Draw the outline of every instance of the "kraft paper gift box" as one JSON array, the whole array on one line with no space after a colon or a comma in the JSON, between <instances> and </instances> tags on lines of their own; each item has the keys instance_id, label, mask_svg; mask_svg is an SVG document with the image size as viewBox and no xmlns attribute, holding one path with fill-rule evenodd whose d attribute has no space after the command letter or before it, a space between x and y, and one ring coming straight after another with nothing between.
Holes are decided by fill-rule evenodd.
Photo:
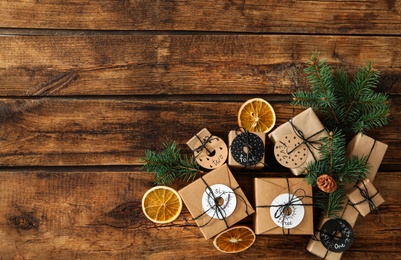
<instances>
[{"instance_id":1,"label":"kraft paper gift box","mask_svg":"<svg viewBox=\"0 0 401 260\"><path fill-rule=\"evenodd\" d=\"M374 186L368 179L364 179L363 181L358 183L353 190L347 193L347 196L351 205L353 205L360 214L365 217L367 214L372 213L378 209L376 208L385 202L380 194Z\"/></svg>"},{"instance_id":2,"label":"kraft paper gift box","mask_svg":"<svg viewBox=\"0 0 401 260\"><path fill-rule=\"evenodd\" d=\"M210 170L218 168L226 162L228 155L228 149L226 143L220 138L211 134L206 128L204 128L190 139L187 143L190 149L194 152L194 156L197 163L205 169L209 169Z\"/></svg>"},{"instance_id":3,"label":"kraft paper gift box","mask_svg":"<svg viewBox=\"0 0 401 260\"><path fill-rule=\"evenodd\" d=\"M281 140L287 135L291 135L302 136L310 142L313 142L313 145L307 144L308 148L308 152L306 158L301 165L294 168L290 168L291 172L295 175L300 175L304 173L303 167L309 162L316 160L319 160L321 156L319 152L320 145L318 142L321 138L327 137L328 134L323 125L312 109L308 108L296 116L291 120L281 125L268 135L268 136L272 141L275 144Z\"/></svg>"},{"instance_id":4,"label":"kraft paper gift box","mask_svg":"<svg viewBox=\"0 0 401 260\"><path fill-rule=\"evenodd\" d=\"M367 163L368 167L368 172L366 176L372 184L386 152L388 145L378 141L366 135L358 134L348 143L347 147L346 156L350 157L353 156L357 156L360 158L363 156L368 157ZM354 188L354 183L350 183L345 186L346 193Z\"/></svg>"},{"instance_id":5,"label":"kraft paper gift box","mask_svg":"<svg viewBox=\"0 0 401 260\"><path fill-rule=\"evenodd\" d=\"M254 213L254 210L226 164L224 164L218 168L204 175L200 178L178 191L186 206L206 239L209 239L248 216ZM227 204L223 204L221 208L218 209L212 205L210 205L205 208L203 207L204 199L208 200L217 201L220 197L220 193L225 198L223 203L229 203ZM232 192L221 191L213 186L217 184L222 184L230 188ZM230 210L233 210L232 215L224 214ZM237 203L232 203L235 197ZM213 215L211 216L207 214L208 212ZM212 191L213 195L209 192ZM226 217L221 217L224 216L229 215ZM214 216L219 218L212 217Z\"/></svg>"},{"instance_id":6,"label":"kraft paper gift box","mask_svg":"<svg viewBox=\"0 0 401 260\"><path fill-rule=\"evenodd\" d=\"M265 152L266 134L263 132L245 132L233 130L229 132L228 139L229 149L228 164L231 169L235 170L239 170L244 169L249 170L256 169L254 170L262 169L265 165Z\"/></svg>"},{"instance_id":7,"label":"kraft paper gift box","mask_svg":"<svg viewBox=\"0 0 401 260\"><path fill-rule=\"evenodd\" d=\"M254 226L256 234L270 235L273 234L306 235L312 235L314 231L313 226L313 210L312 187L302 178L254 178L255 194L255 202L256 212L254 216ZM278 225L274 222L273 217L270 212L273 205L275 211L276 209L274 201L280 194L294 194L296 191L296 197L305 196L302 200L304 211L304 215L302 221L299 225L289 229L285 228L281 225ZM287 187L287 181L288 179L288 186Z\"/></svg>"},{"instance_id":8,"label":"kraft paper gift box","mask_svg":"<svg viewBox=\"0 0 401 260\"><path fill-rule=\"evenodd\" d=\"M323 218L317 225L317 231L315 231L314 237L311 238L307 246L307 250L313 254L319 257L329 260L337 260L341 259L343 252L334 252L329 250L323 245L321 241L319 241L320 235L320 231L322 227L327 221L332 218ZM340 217L342 219L349 223L351 227L355 227L354 226L359 215L359 212L355 208L348 204L344 204L344 208ZM344 203L348 201L347 199L344 199Z\"/></svg>"}]
</instances>

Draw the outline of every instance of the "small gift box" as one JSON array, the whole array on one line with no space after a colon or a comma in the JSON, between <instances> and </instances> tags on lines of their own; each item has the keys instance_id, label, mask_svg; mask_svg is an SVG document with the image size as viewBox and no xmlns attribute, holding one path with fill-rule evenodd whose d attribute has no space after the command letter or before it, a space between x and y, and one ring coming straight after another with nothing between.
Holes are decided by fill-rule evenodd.
<instances>
[{"instance_id":1,"label":"small gift box","mask_svg":"<svg viewBox=\"0 0 401 260\"><path fill-rule=\"evenodd\" d=\"M244 218L255 212L226 164L220 167L208 173L180 190L179 193L186 206L206 239L211 238Z\"/></svg>"},{"instance_id":2,"label":"small gift box","mask_svg":"<svg viewBox=\"0 0 401 260\"><path fill-rule=\"evenodd\" d=\"M310 240L307 246L307 250L319 257L329 260L338 260L342 258L342 253L352 246L354 236L353 227L359 215L358 211L350 205L345 204L345 205L340 218L323 218L317 225L317 229L314 235ZM346 198L344 202L348 201Z\"/></svg>"},{"instance_id":3,"label":"small gift box","mask_svg":"<svg viewBox=\"0 0 401 260\"><path fill-rule=\"evenodd\" d=\"M275 145L274 148L274 153L278 162L284 166L291 169L292 173L295 175L299 175L304 173L302 166L309 162L320 159L320 155L319 151L321 144L319 140L327 136L328 134L321 122L312 109L310 108L304 111L280 126L270 133L269 137Z\"/></svg>"},{"instance_id":4,"label":"small gift box","mask_svg":"<svg viewBox=\"0 0 401 260\"><path fill-rule=\"evenodd\" d=\"M297 235L313 234L313 210L312 187L302 178L255 178L254 182L255 186L255 197L256 211L254 225L256 234L274 234Z\"/></svg>"},{"instance_id":5,"label":"small gift box","mask_svg":"<svg viewBox=\"0 0 401 260\"><path fill-rule=\"evenodd\" d=\"M227 159L228 155L228 149L226 143L220 137L214 136L205 128L204 128L189 140L187 144L194 153L194 157L199 165L206 169L215 169L219 167L225 163Z\"/></svg>"},{"instance_id":6,"label":"small gift box","mask_svg":"<svg viewBox=\"0 0 401 260\"><path fill-rule=\"evenodd\" d=\"M367 161L368 167L368 172L366 176L371 182L373 182L380 165L386 152L388 145L378 141L366 135L358 134L348 143L347 148L346 155L349 157L353 156L357 156L360 158L365 155L368 159ZM345 186L345 190L348 192L354 188L354 182Z\"/></svg>"},{"instance_id":7,"label":"small gift box","mask_svg":"<svg viewBox=\"0 0 401 260\"><path fill-rule=\"evenodd\" d=\"M347 193L347 196L349 200L349 203L357 209L361 215L365 217L368 213L373 213L378 210L377 207L384 203L384 200L378 191L374 186L368 179L364 179L364 180L360 182L356 185L354 189Z\"/></svg>"},{"instance_id":8,"label":"small gift box","mask_svg":"<svg viewBox=\"0 0 401 260\"><path fill-rule=\"evenodd\" d=\"M231 169L261 169L264 167L265 153L265 142L266 134L262 132L250 132L246 131L234 130L229 132L228 138L229 148L228 164Z\"/></svg>"}]
</instances>

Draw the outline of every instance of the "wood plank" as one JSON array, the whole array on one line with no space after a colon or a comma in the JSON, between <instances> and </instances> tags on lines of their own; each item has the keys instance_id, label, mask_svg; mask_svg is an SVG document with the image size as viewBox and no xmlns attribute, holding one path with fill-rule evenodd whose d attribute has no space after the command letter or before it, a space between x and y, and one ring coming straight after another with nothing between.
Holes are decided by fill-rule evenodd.
<instances>
[{"instance_id":1,"label":"wood plank","mask_svg":"<svg viewBox=\"0 0 401 260\"><path fill-rule=\"evenodd\" d=\"M209 1L203 0L195 1L157 1L151 4L147 4L142 1L120 1L116 0L88 1L83 2L75 0L64 1L60 0L50 1L17 1L8 0L1 1L0 8L0 27L19 28L30 28L120 30L159 30L168 31L173 30L196 31L249 32L261 32L339 34L399 34L401 27L401 2L396 0L377 1L354 1L345 3L341 1L287 1L259 0L241 1L237 0L229 1Z\"/></svg>"},{"instance_id":2,"label":"wood plank","mask_svg":"<svg viewBox=\"0 0 401 260\"><path fill-rule=\"evenodd\" d=\"M227 141L228 132L237 128L237 112L244 100L237 102L219 102L163 101L146 100L142 101L126 99L75 99L49 98L47 99L0 99L0 127L2 134L0 138L0 165L16 166L99 165L138 165L146 149L160 149L163 142L176 141L185 153L190 153L189 149L185 144L190 138L202 128L207 127L211 132ZM398 123L401 117L401 99L397 97L391 101L392 109L389 126L367 134L388 144L389 148L383 162L383 166L399 165L401 158L401 148L399 127ZM288 103L272 102L276 113L277 121L276 126L280 125L290 119L292 111ZM273 164L272 169L278 169L271 151L267 154L268 162ZM269 140L268 147L272 146Z\"/></svg>"},{"instance_id":3,"label":"wood plank","mask_svg":"<svg viewBox=\"0 0 401 260\"><path fill-rule=\"evenodd\" d=\"M220 94L243 95L289 94L298 89L305 89L307 85L303 71L309 52L320 51L322 57L332 64L344 66L351 72L369 60L374 60L382 74L380 90L392 94L401 94L401 37L393 37L278 35L155 35L113 36L87 36L83 37L53 36L0 37L0 77L2 81L0 96L33 96L54 95L58 96L75 95L185 95L190 94L199 95Z\"/></svg>"},{"instance_id":4,"label":"wood plank","mask_svg":"<svg viewBox=\"0 0 401 260\"><path fill-rule=\"evenodd\" d=\"M141 171L104 171L100 169L77 171L68 168L40 171L3 171L0 175L0 250L4 259L96 259L103 258L114 259L159 258L170 259L179 257L188 258L196 256L200 258L218 257L220 259L243 258L254 259L258 258L279 259L283 257L283 252L297 252L290 258L299 259L317 259L305 249L310 236L296 236L292 237L296 243L292 243L282 236L258 236L254 246L245 252L233 255L225 255L215 250L211 240L205 240L191 219L187 225L181 218L168 225L155 225L145 218L140 207L140 201L145 191L152 186L152 176ZM355 243L351 249L343 254L343 259L353 259L368 256L374 258L389 259L397 256L401 253L400 242L400 230L401 220L393 216L401 214L401 205L399 200L401 193L399 186L401 179L401 172L380 172L374 182L387 202L380 207L382 220L379 224L376 216L368 216L362 220L360 216L355 228L359 230L356 234ZM248 198L253 198L253 179L249 177L249 173L235 175ZM252 217L249 217L240 223L251 226ZM178 189L184 185L176 183L173 187ZM189 218L188 211L184 208L183 215ZM272 176L268 172L264 176ZM290 177L291 173L284 174Z\"/></svg>"}]
</instances>

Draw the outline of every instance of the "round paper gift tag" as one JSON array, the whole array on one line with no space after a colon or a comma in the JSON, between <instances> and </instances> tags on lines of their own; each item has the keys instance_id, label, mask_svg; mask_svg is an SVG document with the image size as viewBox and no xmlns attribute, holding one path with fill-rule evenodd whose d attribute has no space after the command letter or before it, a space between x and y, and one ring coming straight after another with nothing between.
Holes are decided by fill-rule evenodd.
<instances>
[{"instance_id":1,"label":"round paper gift tag","mask_svg":"<svg viewBox=\"0 0 401 260\"><path fill-rule=\"evenodd\" d=\"M353 229L349 223L343 219L330 219L324 223L320 231L320 240L325 248L333 252L343 252L351 247L354 240L354 234Z\"/></svg>"},{"instance_id":2,"label":"round paper gift tag","mask_svg":"<svg viewBox=\"0 0 401 260\"><path fill-rule=\"evenodd\" d=\"M205 138L203 142L204 142L204 148L196 150L194 153L195 158L199 165L206 169L215 169L224 164L228 156L228 149L226 143L220 138L216 136L212 136L209 138ZM199 141L196 145L196 147L201 147L203 144Z\"/></svg>"},{"instance_id":3,"label":"round paper gift tag","mask_svg":"<svg viewBox=\"0 0 401 260\"><path fill-rule=\"evenodd\" d=\"M212 217L218 219L223 219L228 217L234 212L236 207L237 201L235 194L231 188L223 184L215 184L206 189L202 197L202 206L205 213Z\"/></svg>"},{"instance_id":4,"label":"round paper gift tag","mask_svg":"<svg viewBox=\"0 0 401 260\"><path fill-rule=\"evenodd\" d=\"M245 133L238 134L231 143L230 150L233 157L236 162L242 165L247 166L255 165L261 161L264 155L265 151L264 143L261 138L257 135L253 133L247 132L243 132Z\"/></svg>"},{"instance_id":5,"label":"round paper gift tag","mask_svg":"<svg viewBox=\"0 0 401 260\"><path fill-rule=\"evenodd\" d=\"M274 149L274 153L276 158L279 163L285 167L290 168L296 168L300 166L305 162L308 155L308 151L307 147L299 137L294 134L288 134L279 139L275 144Z\"/></svg>"},{"instance_id":6,"label":"round paper gift tag","mask_svg":"<svg viewBox=\"0 0 401 260\"><path fill-rule=\"evenodd\" d=\"M290 194L281 194L274 199L271 205L270 210L271 217L274 222L277 226L286 228L287 229L295 228L297 226L301 223L304 217L305 212L303 204L298 198L297 196ZM287 204L290 200L295 200L295 202L288 206L280 206Z\"/></svg>"}]
</instances>

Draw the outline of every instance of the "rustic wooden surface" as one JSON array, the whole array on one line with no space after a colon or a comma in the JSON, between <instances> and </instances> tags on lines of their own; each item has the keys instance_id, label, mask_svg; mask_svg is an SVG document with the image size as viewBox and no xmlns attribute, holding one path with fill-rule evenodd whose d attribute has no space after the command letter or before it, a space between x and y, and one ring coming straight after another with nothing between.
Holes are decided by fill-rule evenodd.
<instances>
[{"instance_id":1,"label":"rustic wooden surface","mask_svg":"<svg viewBox=\"0 0 401 260\"><path fill-rule=\"evenodd\" d=\"M271 102L277 114L277 126L291 117L290 95L293 91L307 88L304 70L308 53L318 51L331 64L344 66L351 73L371 59L382 73L379 90L389 94L392 106L390 124L382 129L372 131L367 134L390 145L374 183L387 202L381 206L381 222L373 216L358 219L356 239L353 246L343 254L343 259L401 259L401 189L401 134L399 128L401 117L401 0L371 1L164 1L13 1L0 2L0 107L0 259L55 259L220 258L319 259L305 250L309 236L296 236L293 244L281 236L258 236L255 245L243 253L227 256L215 250L210 240L205 240L193 222L187 224L182 218L168 225L155 225L145 218L140 207L141 196L153 185L152 176L141 169L141 159L146 149L159 149L164 141L177 140L184 153L190 153L185 143L195 133L204 127L227 140L228 132L236 127L236 113L241 104L250 97L261 97ZM236 172L236 176L248 197L253 198L252 176L292 176L289 172L276 164L270 152L267 157L270 171L255 173ZM253 218L247 218L242 223L250 226ZM184 183L177 183L174 188L183 187ZM182 214L190 216L185 208Z\"/></svg>"}]
</instances>

